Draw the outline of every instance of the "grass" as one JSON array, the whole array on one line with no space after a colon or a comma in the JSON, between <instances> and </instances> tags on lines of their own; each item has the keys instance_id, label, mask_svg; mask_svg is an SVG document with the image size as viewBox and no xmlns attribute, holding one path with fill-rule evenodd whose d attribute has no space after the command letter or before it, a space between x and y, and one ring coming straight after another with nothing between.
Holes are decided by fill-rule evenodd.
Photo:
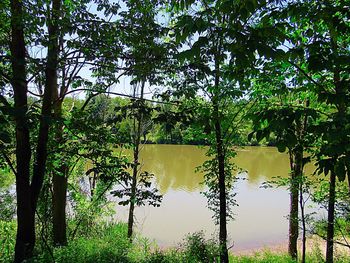
<instances>
[{"instance_id":1,"label":"grass","mask_svg":"<svg viewBox=\"0 0 350 263\"><path fill-rule=\"evenodd\" d=\"M127 237L127 226L122 223L117 224L102 224L92 229L85 229L91 235L83 235L75 239L70 241L68 246L59 248L54 248L51 254L47 251L40 253L29 262L45 263L47 262L102 263L112 262L128 263L211 263L218 262L218 254L219 248L215 240L205 240L203 232L198 232L187 236L179 246L175 248L164 250L160 250L156 244L152 243L147 239L140 236L136 236L131 244ZM295 263L286 253L278 253L268 250L264 250L248 256L240 256L230 255L230 262L245 263ZM14 236L16 227L14 222L0 222L0 245L2 245L0 256L0 262L12 262L12 256L14 245ZM320 250L315 247L312 252L308 254L306 262L324 262L323 256ZM337 253L334 262L339 263L350 262L350 255Z\"/></svg>"}]
</instances>

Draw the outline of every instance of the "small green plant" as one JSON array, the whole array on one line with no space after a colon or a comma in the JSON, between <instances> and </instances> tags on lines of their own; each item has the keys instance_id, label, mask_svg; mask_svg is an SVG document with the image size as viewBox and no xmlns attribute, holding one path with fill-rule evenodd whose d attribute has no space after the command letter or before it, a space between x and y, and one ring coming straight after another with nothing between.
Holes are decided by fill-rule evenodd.
<instances>
[{"instance_id":1,"label":"small green plant","mask_svg":"<svg viewBox=\"0 0 350 263\"><path fill-rule=\"evenodd\" d=\"M220 253L219 246L217 242L212 239L206 240L204 236L204 231L199 231L201 232L196 232L187 236L184 243L183 252L189 263L190 262L201 262L205 263L216 262Z\"/></svg>"},{"instance_id":2,"label":"small green plant","mask_svg":"<svg viewBox=\"0 0 350 263\"><path fill-rule=\"evenodd\" d=\"M128 251L130 248L130 244L127 238L127 229L125 224L112 224L108 225L103 225L99 226L99 231L94 231L91 233L97 232L99 233L88 238L79 237L75 240L70 242L68 246L55 249L54 254L55 262L65 262L86 263L107 262L105 263L114 262L130 262L128 258ZM46 260L40 261L38 262L47 262Z\"/></svg>"},{"instance_id":3,"label":"small green plant","mask_svg":"<svg viewBox=\"0 0 350 263\"><path fill-rule=\"evenodd\" d=\"M148 255L144 262L147 263L167 263L174 262L171 259L171 257L163 252L158 250L157 250Z\"/></svg>"}]
</instances>

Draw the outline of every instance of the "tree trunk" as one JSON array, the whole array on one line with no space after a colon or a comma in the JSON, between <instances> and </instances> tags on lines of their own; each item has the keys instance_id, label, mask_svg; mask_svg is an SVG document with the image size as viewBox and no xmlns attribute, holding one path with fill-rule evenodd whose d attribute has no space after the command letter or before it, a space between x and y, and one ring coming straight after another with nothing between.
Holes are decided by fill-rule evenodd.
<instances>
[{"instance_id":1,"label":"tree trunk","mask_svg":"<svg viewBox=\"0 0 350 263\"><path fill-rule=\"evenodd\" d=\"M350 196L350 163L348 163L350 162L346 163L347 176L348 184L348 191ZM350 160L350 154L348 155L347 156L347 160Z\"/></svg>"},{"instance_id":2,"label":"tree trunk","mask_svg":"<svg viewBox=\"0 0 350 263\"><path fill-rule=\"evenodd\" d=\"M216 146L217 162L218 160L219 186L219 233L220 255L220 263L229 263L227 244L227 203L226 190L225 159L225 154L223 144L222 132L221 127L219 107L219 100L218 93L219 95L220 75L220 60L219 55L221 51L220 45L222 40L220 39L217 49L217 53L215 56L215 83L214 81L215 88L214 95L212 100L213 106L213 119L215 128Z\"/></svg>"},{"instance_id":3,"label":"tree trunk","mask_svg":"<svg viewBox=\"0 0 350 263\"><path fill-rule=\"evenodd\" d=\"M333 263L334 235L334 230L335 208L335 197L336 179L336 175L333 168L333 171L331 171L329 187L328 213L327 237L326 252L326 263ZM339 67L334 67L333 76L333 81L335 88L336 96L340 97L345 96L347 87L341 82L340 71ZM345 100L338 100L336 104L337 110L338 110L337 114L336 114L340 121L340 124L337 125L337 130L339 130L340 135L344 128L344 124L346 123L346 107ZM338 46L335 40L331 36L331 48L334 55L334 60L338 59ZM340 156L336 156L337 159Z\"/></svg>"},{"instance_id":4,"label":"tree trunk","mask_svg":"<svg viewBox=\"0 0 350 263\"><path fill-rule=\"evenodd\" d=\"M329 187L330 186L329 190L328 211L328 217L327 234L326 255L326 263L333 263L333 257L334 237L334 221L335 215L334 217L335 211L335 192L336 176L334 172L332 172L331 171Z\"/></svg>"},{"instance_id":5,"label":"tree trunk","mask_svg":"<svg viewBox=\"0 0 350 263\"><path fill-rule=\"evenodd\" d=\"M298 250L297 249L298 234L299 230L298 219L298 204L299 206L298 197L299 194L298 189L297 176L295 172L296 171L292 171L291 176L292 176L291 180L290 199L290 205L289 226L289 241L288 250L289 254L293 259L297 259Z\"/></svg>"},{"instance_id":6,"label":"tree trunk","mask_svg":"<svg viewBox=\"0 0 350 263\"><path fill-rule=\"evenodd\" d=\"M139 149L138 145L135 145L134 150L134 154L133 171L131 188L131 192L130 203L128 219L128 238L130 238L131 239L133 232L134 215L134 211L136 200L136 189L137 180L138 160L138 153Z\"/></svg>"},{"instance_id":7,"label":"tree trunk","mask_svg":"<svg viewBox=\"0 0 350 263\"><path fill-rule=\"evenodd\" d=\"M219 210L219 232L220 254L220 262L224 263L228 262L227 235L227 209L226 205L227 205L226 199L225 168L225 155L223 147L222 135L221 128L219 113L219 107L218 102L216 96L213 100L213 113L215 125L216 147L218 165L219 179L219 201L220 205Z\"/></svg>"},{"instance_id":8,"label":"tree trunk","mask_svg":"<svg viewBox=\"0 0 350 263\"><path fill-rule=\"evenodd\" d=\"M30 182L30 170L31 150L29 129L27 125L26 114L28 109L27 102L27 93L25 49L22 2L17 0L11 0L11 34L12 36L10 45L12 70L13 77L12 82L14 92L15 110L17 111L16 118L16 160L17 164L16 183L17 207L17 230L15 250L15 262L21 262L31 257L35 244L35 214L37 203L44 177L46 157L46 147L48 136L48 123L45 119L51 114L51 92L56 75L57 61L57 48L55 36L58 31L57 21L58 11L60 8L60 0L54 0L53 7L53 23L49 27L49 42L45 89L42 108L42 117L40 124L37 148L37 156L35 162L33 171L32 182Z\"/></svg>"},{"instance_id":9,"label":"tree trunk","mask_svg":"<svg viewBox=\"0 0 350 263\"><path fill-rule=\"evenodd\" d=\"M67 172L66 167L62 167L60 170L65 173L61 175L55 173L53 177L53 198L52 202L53 208L53 241L56 246L63 246L67 244L66 225L66 212L65 214L66 206L67 180L66 176Z\"/></svg>"},{"instance_id":10,"label":"tree trunk","mask_svg":"<svg viewBox=\"0 0 350 263\"><path fill-rule=\"evenodd\" d=\"M305 263L306 257L306 225L305 210L303 194L303 183L300 183L300 188L299 192L300 196L299 198L301 214L302 229L303 227L302 234L302 254L301 263Z\"/></svg>"},{"instance_id":11,"label":"tree trunk","mask_svg":"<svg viewBox=\"0 0 350 263\"><path fill-rule=\"evenodd\" d=\"M66 222L66 202L68 179L68 174L69 168L66 162L68 160L63 160L61 164L57 169L53 171L53 177L52 181L53 185L52 208L53 232L53 241L54 245L59 246L63 246L67 245ZM53 90L52 96L54 117L58 121L62 116L63 99L66 91L66 87L62 84L59 95L58 88L57 77L56 80L56 86ZM55 132L55 147L59 150L63 146L65 142L63 138L63 123L59 121L56 127ZM61 71L64 72L65 68Z\"/></svg>"},{"instance_id":12,"label":"tree trunk","mask_svg":"<svg viewBox=\"0 0 350 263\"><path fill-rule=\"evenodd\" d=\"M61 0L52 0L52 7L51 16L48 22L48 29L49 39L48 44L47 63L45 73L45 85L39 130L39 132L36 150L36 157L33 169L33 176L31 186L32 193L31 200L33 208L36 209L37 203L43 182L45 173L47 154L47 146L49 135L49 120L51 117L53 92L57 87L57 75L58 61L59 45L58 40L59 30L58 25L60 14L61 4Z\"/></svg>"},{"instance_id":13,"label":"tree trunk","mask_svg":"<svg viewBox=\"0 0 350 263\"><path fill-rule=\"evenodd\" d=\"M34 211L31 205L30 198L31 194L30 187L30 166L31 154L30 137L26 113L28 109L27 101L26 63L25 58L26 51L25 49L22 2L17 0L11 0L11 39L10 48L11 52L12 84L14 92L14 108L17 113L15 117L16 127L16 161L17 165L16 178L17 217L17 229L14 262L21 262L31 257L35 243L35 234Z\"/></svg>"},{"instance_id":14,"label":"tree trunk","mask_svg":"<svg viewBox=\"0 0 350 263\"><path fill-rule=\"evenodd\" d=\"M302 162L303 156L303 148L296 147L296 149L290 153L291 157L290 156L291 174L290 202L289 228L289 239L288 250L289 254L293 259L297 259L298 253L298 246L299 224L298 208L299 204L299 188L303 170L302 168L303 166Z\"/></svg>"},{"instance_id":15,"label":"tree trunk","mask_svg":"<svg viewBox=\"0 0 350 263\"><path fill-rule=\"evenodd\" d=\"M135 131L133 155L133 171L132 178L131 191L130 202L128 220L128 237L131 241L133 230L134 216L134 212L136 200L137 184L137 179L139 160L139 150L141 135L142 120L143 118L141 111L141 109L137 109L139 110L139 113L136 121L134 118L134 131ZM140 99L141 101L143 100L144 88L145 82L143 81L141 85ZM134 92L134 97L136 97L136 86Z\"/></svg>"},{"instance_id":16,"label":"tree trunk","mask_svg":"<svg viewBox=\"0 0 350 263\"><path fill-rule=\"evenodd\" d=\"M220 224L219 237L221 250L220 261L223 263L228 263L227 236L227 220L226 195L225 172L225 157L224 155L221 134L221 127L219 122L217 121L215 125L216 131L217 146L217 150L219 174L219 189L220 207L220 211L219 220Z\"/></svg>"}]
</instances>

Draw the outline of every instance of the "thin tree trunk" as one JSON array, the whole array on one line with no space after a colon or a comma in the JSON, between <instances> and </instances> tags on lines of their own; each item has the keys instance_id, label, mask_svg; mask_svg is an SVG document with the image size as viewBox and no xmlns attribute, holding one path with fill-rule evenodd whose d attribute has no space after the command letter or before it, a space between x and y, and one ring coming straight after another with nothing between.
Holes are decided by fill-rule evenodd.
<instances>
[{"instance_id":1,"label":"thin tree trunk","mask_svg":"<svg viewBox=\"0 0 350 263\"><path fill-rule=\"evenodd\" d=\"M53 177L53 194L52 198L53 218L53 241L55 245L59 246L63 246L67 244L66 223L66 202L67 190L68 166L63 162L56 172L54 170ZM64 128L60 124L56 131L56 139L57 147L61 146L63 142L62 128ZM57 109L55 109L55 117L61 117L61 103L56 107L60 107Z\"/></svg>"},{"instance_id":2,"label":"thin tree trunk","mask_svg":"<svg viewBox=\"0 0 350 263\"><path fill-rule=\"evenodd\" d=\"M30 187L30 166L31 154L30 137L26 114L28 109L27 102L27 91L26 72L25 49L22 1L12 0L11 3L11 41L10 45L11 55L12 79L12 84L14 92L14 108L17 113L15 117L16 127L16 161L17 165L16 180L17 216L17 227L15 251L15 255L14 262L20 262L29 259L32 255L35 242L35 233L34 214L30 199L31 194Z\"/></svg>"},{"instance_id":3,"label":"thin tree trunk","mask_svg":"<svg viewBox=\"0 0 350 263\"><path fill-rule=\"evenodd\" d=\"M66 205L68 178L68 174L69 168L64 159L61 164L57 169L53 171L53 177L52 181L53 185L52 208L53 237L53 241L54 245L59 246L63 246L67 245L66 222ZM62 118L62 111L64 94L66 89L62 83L59 95L58 88L57 77L56 79L55 88L52 95L54 116L56 120ZM60 149L65 142L63 136L63 123L59 121L56 127L55 132L55 144L56 149ZM62 73L65 69L63 68Z\"/></svg>"},{"instance_id":4,"label":"thin tree trunk","mask_svg":"<svg viewBox=\"0 0 350 263\"><path fill-rule=\"evenodd\" d=\"M219 173L219 195L220 201L219 220L219 224L220 230L219 228L220 251L220 261L223 263L228 263L227 235L227 218L226 195L225 172L225 157L223 149L221 134L221 125L217 119L215 123L216 135L216 143L218 163Z\"/></svg>"},{"instance_id":5,"label":"thin tree trunk","mask_svg":"<svg viewBox=\"0 0 350 263\"><path fill-rule=\"evenodd\" d=\"M305 209L305 205L303 193L304 179L304 168L305 164L303 160L304 147L302 145L300 150L299 148L300 156L297 158L300 163L300 169L301 167L300 175L299 188L300 186L299 193L300 195L299 200L301 213L302 231L302 254L301 263L305 263L306 257L306 224ZM298 137L300 141L304 141L304 138L306 134L308 123L308 116L306 113L302 124L302 128L301 125L297 125L300 127L298 135L300 135ZM310 104L310 102L308 98L305 102L305 107L308 108Z\"/></svg>"},{"instance_id":6,"label":"thin tree trunk","mask_svg":"<svg viewBox=\"0 0 350 263\"><path fill-rule=\"evenodd\" d=\"M49 135L49 118L51 118L53 92L57 87L57 76L58 58L59 48L58 37L59 33L58 22L60 16L61 0L52 0L52 7L51 16L48 22L48 31L49 39L48 44L47 63L45 73L45 85L39 130L39 132L36 150L36 158L34 164L32 181L31 186L32 193L31 198L32 205L34 210L36 209L37 203L43 182L45 173L47 154L47 146Z\"/></svg>"},{"instance_id":7,"label":"thin tree trunk","mask_svg":"<svg viewBox=\"0 0 350 263\"><path fill-rule=\"evenodd\" d=\"M290 198L290 202L289 225L289 234L288 253L293 259L297 259L298 252L297 245L299 229L298 219L298 210L299 202L298 198L299 194L299 178L297 166L296 153L292 152L290 153L291 157L290 159L291 161L291 165L292 169L291 174L291 179Z\"/></svg>"},{"instance_id":8,"label":"thin tree trunk","mask_svg":"<svg viewBox=\"0 0 350 263\"><path fill-rule=\"evenodd\" d=\"M331 171L330 180L328 207L328 218L327 233L326 256L326 263L333 263L334 245L334 230L335 208L335 197L336 179L336 175L334 171ZM338 67L334 67L333 76L333 81L335 88L336 96L340 97L341 96L345 96L346 92L346 88L341 81L340 75L340 71ZM345 113L346 115L346 105L344 100L338 100L336 106L338 111L336 115L341 120L337 126L337 130L343 131L346 120ZM336 42L331 36L331 48L336 60L338 56L338 46Z\"/></svg>"},{"instance_id":9,"label":"thin tree trunk","mask_svg":"<svg viewBox=\"0 0 350 263\"><path fill-rule=\"evenodd\" d=\"M139 161L139 150L141 134L142 120L142 116L141 109L139 109L139 113L136 121L134 118L134 127L135 135L134 139L133 160L133 171L132 178L131 191L130 202L128 220L128 237L131 241L132 240L131 238L133 233L134 215L135 204L136 202L137 180L138 169ZM141 85L141 89L140 98L141 102L143 100L144 88L145 82L143 81ZM134 97L136 97L136 86L134 92Z\"/></svg>"},{"instance_id":10,"label":"thin tree trunk","mask_svg":"<svg viewBox=\"0 0 350 263\"><path fill-rule=\"evenodd\" d=\"M304 149L303 144L307 123L307 116L305 116L303 120L296 120L295 127L295 136L297 137L298 143L294 148L289 150L290 160L291 173L290 198L290 205L289 228L289 239L288 250L289 254L293 259L297 260L298 256L298 247L299 225L299 203L301 209L303 224L303 245L305 245L305 221L303 201L302 195L303 177L303 166L304 168L303 159ZM306 261L305 260L305 250L303 246L303 256L302 260ZM308 99L305 104L307 108L309 105Z\"/></svg>"},{"instance_id":11,"label":"thin tree trunk","mask_svg":"<svg viewBox=\"0 0 350 263\"><path fill-rule=\"evenodd\" d=\"M56 172L53 177L53 201L52 199L53 205L53 240L54 244L58 246L62 246L67 245L66 224L66 212L65 214L66 206L67 179L66 174L67 172L66 167L62 167L60 170L65 174L59 175Z\"/></svg>"},{"instance_id":12,"label":"thin tree trunk","mask_svg":"<svg viewBox=\"0 0 350 263\"><path fill-rule=\"evenodd\" d=\"M327 234L326 255L326 263L333 263L333 257L334 237L334 221L335 215L334 217L335 211L335 192L336 176L334 172L331 172L329 185L330 185L329 191L328 210L328 219Z\"/></svg>"},{"instance_id":13,"label":"thin tree trunk","mask_svg":"<svg viewBox=\"0 0 350 263\"><path fill-rule=\"evenodd\" d=\"M301 213L302 231L302 255L301 262L304 263L305 263L306 257L306 223L305 212L305 208L303 194L303 179L300 183L300 188L299 193L300 195L299 200Z\"/></svg>"},{"instance_id":14,"label":"thin tree trunk","mask_svg":"<svg viewBox=\"0 0 350 263\"><path fill-rule=\"evenodd\" d=\"M350 163L346 163L346 170L348 177L348 189L350 195Z\"/></svg>"},{"instance_id":15,"label":"thin tree trunk","mask_svg":"<svg viewBox=\"0 0 350 263\"><path fill-rule=\"evenodd\" d=\"M216 151L218 164L219 180L219 233L220 255L220 263L229 263L227 244L227 203L226 190L225 159L225 155L223 143L222 133L220 119L219 104L219 100L218 96L220 81L220 61L219 57L221 50L220 46L222 41L220 38L217 49L217 53L215 56L215 83L214 81L215 88L214 95L212 100L213 106L213 114L215 130L216 144Z\"/></svg>"}]
</instances>

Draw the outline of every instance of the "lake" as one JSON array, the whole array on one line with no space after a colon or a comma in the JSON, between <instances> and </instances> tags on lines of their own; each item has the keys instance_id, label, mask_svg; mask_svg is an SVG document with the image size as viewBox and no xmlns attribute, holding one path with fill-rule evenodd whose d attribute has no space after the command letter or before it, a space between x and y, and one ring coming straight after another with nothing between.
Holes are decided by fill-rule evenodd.
<instances>
[{"instance_id":1,"label":"lake","mask_svg":"<svg viewBox=\"0 0 350 263\"><path fill-rule=\"evenodd\" d=\"M194 146L180 145L144 145L141 151L140 157L141 169L155 174L155 184L163 195L163 201L160 207L156 208L148 206L142 207L137 207L135 211L136 221L135 229L143 236L155 241L161 247L169 247L178 245L187 234L203 230L208 238L218 234L218 228L212 219L212 213L206 206L207 200L200 192L204 190L203 182L203 175L195 172L197 166L201 165L206 159L205 153L207 148ZM234 244L232 251L238 251L257 248L285 243L288 238L288 222L287 217L289 210L289 192L285 189L261 188L262 183L277 176L287 177L290 170L288 155L284 153L280 153L273 147L246 147L237 149L238 154L234 161L238 167L242 168L246 172L240 172L238 176L246 180L238 180L235 184L236 200L240 206L234 208L235 220L228 222L229 247ZM117 205L115 219L127 221L127 208ZM313 166L306 166L306 174L313 173Z\"/></svg>"}]
</instances>

